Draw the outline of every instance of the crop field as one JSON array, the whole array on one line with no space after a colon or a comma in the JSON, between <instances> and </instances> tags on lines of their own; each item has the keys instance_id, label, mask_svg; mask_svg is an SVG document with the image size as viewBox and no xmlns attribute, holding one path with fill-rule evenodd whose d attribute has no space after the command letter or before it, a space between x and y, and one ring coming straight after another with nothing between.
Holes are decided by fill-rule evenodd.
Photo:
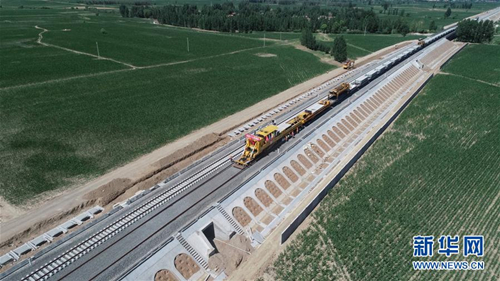
<instances>
[{"instance_id":1,"label":"crop field","mask_svg":"<svg viewBox=\"0 0 500 281\"><path fill-rule=\"evenodd\" d=\"M439 30L445 26L490 9L497 7L499 3L480 3L474 2L472 8L468 10L457 8L452 8L452 15L448 18L444 18L444 14L447 8L442 8L445 3L439 2L421 2L417 3L413 2L408 4L393 4L392 8L397 8L399 12L403 10L411 15L404 18L410 26L415 26L420 29L428 29L430 22L434 20ZM358 4L358 6L366 9L370 9L373 7L374 11L381 17L389 17L396 18L399 16L380 13L378 12L384 9L379 5L366 5ZM435 3L436 7L432 8Z\"/></svg>"},{"instance_id":2,"label":"crop field","mask_svg":"<svg viewBox=\"0 0 500 281\"><path fill-rule=\"evenodd\" d=\"M10 9L3 3L2 13L0 16L0 63L2 66L0 69L0 88L55 79L59 79L71 76L89 74L106 71L117 70L126 68L123 65L86 56L76 54L51 47L44 47L36 42L38 35L41 31L35 28L36 24L51 22L57 22L63 20L66 16L58 17L62 10L48 9Z\"/></svg>"},{"instance_id":3,"label":"crop field","mask_svg":"<svg viewBox=\"0 0 500 281\"><path fill-rule=\"evenodd\" d=\"M298 32L253 32L251 33L245 33L237 34L237 35L246 37L264 39L264 38L268 39L281 40L289 40L300 39L302 33Z\"/></svg>"},{"instance_id":4,"label":"crop field","mask_svg":"<svg viewBox=\"0 0 500 281\"><path fill-rule=\"evenodd\" d=\"M74 3L66 4L59 2L44 9L50 2L18 1L2 1L3 8L0 18L0 76L0 195L12 203L22 203L38 194L84 181L180 137L333 68L313 55L282 44L269 41L264 49L262 40L256 38L205 32L155 25L147 20L120 18L118 14L69 9ZM53 45L45 46L36 42L44 28L42 42ZM91 55L97 55L96 41L98 42L101 59ZM259 56L260 52L276 56ZM186 47L189 37L189 53Z\"/></svg>"},{"instance_id":5,"label":"crop field","mask_svg":"<svg viewBox=\"0 0 500 281\"><path fill-rule=\"evenodd\" d=\"M500 221L500 195L499 191L500 165L500 152L498 144L500 137L500 117L497 110L500 103L499 87L450 75L439 75L435 76L396 121L354 166L351 170L328 194L313 215L313 222L291 242L275 262L271 271L278 280L489 280L496 280L500 267L500 260L498 228ZM443 235L472 235L485 236L484 258L464 257L460 254L449 257L437 253L438 243L435 239L433 257L426 259L413 258L412 236L433 234L436 238ZM446 261L463 260L484 260L485 271L414 271L411 263L418 260ZM489 62L486 56L476 56L476 63L486 68ZM459 63L463 55L459 54L456 59Z\"/></svg>"},{"instance_id":6,"label":"crop field","mask_svg":"<svg viewBox=\"0 0 500 281\"><path fill-rule=\"evenodd\" d=\"M341 34L346 41L347 45L347 51L349 59L354 59L368 55L374 52L389 46L396 44L400 42L411 40L415 40L423 36L409 36L404 37L400 35L367 34L366 36L362 34ZM324 36L318 37L317 40L320 40L324 44L328 44L332 45L334 38L341 35L331 34L326 37L330 41L326 41Z\"/></svg>"},{"instance_id":7,"label":"crop field","mask_svg":"<svg viewBox=\"0 0 500 281\"><path fill-rule=\"evenodd\" d=\"M345 34L343 36L346 41L346 43L368 51L373 52L398 43L401 42L411 40L416 40L423 36L408 35L404 37L400 35L396 35L368 34L366 36L362 34Z\"/></svg>"},{"instance_id":8,"label":"crop field","mask_svg":"<svg viewBox=\"0 0 500 281\"><path fill-rule=\"evenodd\" d=\"M500 35L495 35L493 41L494 44L500 45Z\"/></svg>"},{"instance_id":9,"label":"crop field","mask_svg":"<svg viewBox=\"0 0 500 281\"><path fill-rule=\"evenodd\" d=\"M500 86L500 58L500 46L496 45L474 45L470 44L461 52L459 56L444 67L444 71L450 73L484 81L495 84ZM483 57L496 58L498 59L491 59L483 63L477 63L478 57Z\"/></svg>"},{"instance_id":10,"label":"crop field","mask_svg":"<svg viewBox=\"0 0 500 281\"><path fill-rule=\"evenodd\" d=\"M88 77L37 84L0 90L0 177L2 181L1 195L13 202L19 202L41 192L72 183L79 179L95 175L186 134L273 95L307 79L332 69L331 65L323 64L313 55L288 46L275 45L264 48L193 61L188 63L111 73L103 73ZM259 57L259 52L277 55L273 57Z\"/></svg>"},{"instance_id":11,"label":"crop field","mask_svg":"<svg viewBox=\"0 0 500 281\"><path fill-rule=\"evenodd\" d=\"M233 36L178 28L173 28L152 24L150 20L128 19L123 19L117 15L111 16L98 15L89 13L85 15L85 19L77 18L70 22L42 26L50 31L44 34L44 42L72 49L97 55L96 41L99 45L100 56L108 57L137 66L146 66L195 59L223 54L240 50L254 48L262 46L262 42L237 36ZM269 45L274 43L268 41Z\"/></svg>"},{"instance_id":12,"label":"crop field","mask_svg":"<svg viewBox=\"0 0 500 281\"><path fill-rule=\"evenodd\" d=\"M36 5L38 1L22 1L27 8L19 9L14 1L3 1L2 13L0 17L0 61L3 66L0 71L1 76L0 88L82 75L87 75L103 72L127 69L134 67L149 67L153 65L183 62L198 59L211 57L263 46L262 41L248 38L154 25L149 20L131 19L124 19L113 13L99 13L98 17L95 12L68 9L63 6L50 6L50 9L42 9ZM116 61L105 60L95 57L74 53L82 52L97 56L97 43L101 57L110 58ZM43 46L37 42L40 32L43 37L41 42L56 45L53 47ZM56 48L56 47L70 48L73 52ZM265 46L275 44L270 40ZM189 39L189 53L187 46ZM42 33L43 29L49 30Z\"/></svg>"}]
</instances>

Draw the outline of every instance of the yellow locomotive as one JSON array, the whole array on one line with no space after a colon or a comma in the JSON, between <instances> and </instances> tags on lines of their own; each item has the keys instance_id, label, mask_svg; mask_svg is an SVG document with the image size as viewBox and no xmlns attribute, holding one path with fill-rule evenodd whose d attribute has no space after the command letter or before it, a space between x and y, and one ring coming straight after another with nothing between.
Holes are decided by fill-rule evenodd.
<instances>
[{"instance_id":1,"label":"yellow locomotive","mask_svg":"<svg viewBox=\"0 0 500 281\"><path fill-rule=\"evenodd\" d=\"M346 93L349 89L349 84L343 82L341 85L330 91L328 98L321 100L317 103L309 107L295 116L278 125L269 125L256 132L255 134L245 134L246 141L244 150L239 159L233 161L238 168L243 168L247 166L252 162L260 155L269 149L274 145L281 141L285 141L299 132L302 127L328 108L334 103L333 98L337 99L341 94Z\"/></svg>"}]
</instances>

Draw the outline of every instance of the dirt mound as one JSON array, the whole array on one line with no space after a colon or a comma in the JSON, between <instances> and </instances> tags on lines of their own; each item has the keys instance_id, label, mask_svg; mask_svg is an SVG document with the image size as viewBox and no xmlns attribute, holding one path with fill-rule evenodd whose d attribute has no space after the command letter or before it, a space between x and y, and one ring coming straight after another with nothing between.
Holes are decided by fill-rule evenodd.
<instances>
[{"instance_id":1,"label":"dirt mound","mask_svg":"<svg viewBox=\"0 0 500 281\"><path fill-rule=\"evenodd\" d=\"M107 205L121 195L128 189L133 185L131 180L129 179L117 178L119 179L115 179L108 183L99 187L99 188L88 193L83 197L87 200L95 200L99 205L103 206Z\"/></svg>"},{"instance_id":2,"label":"dirt mound","mask_svg":"<svg viewBox=\"0 0 500 281\"><path fill-rule=\"evenodd\" d=\"M194 154L199 152L207 147L212 145L221 139L218 134L213 133L204 136L192 143L186 146L182 149L178 150L171 154L159 160L155 165L164 169L169 167L178 162Z\"/></svg>"},{"instance_id":3,"label":"dirt mound","mask_svg":"<svg viewBox=\"0 0 500 281\"><path fill-rule=\"evenodd\" d=\"M251 241L247 237L240 235L234 235L229 241L225 241L217 239L214 239L214 242L219 253L212 255L209 259L209 268L218 272L224 271L228 276L241 264L245 261L254 249L251 245Z\"/></svg>"},{"instance_id":4,"label":"dirt mound","mask_svg":"<svg viewBox=\"0 0 500 281\"><path fill-rule=\"evenodd\" d=\"M52 217L46 218L34 224L20 232L5 240L0 243L0 254L5 253L23 244L30 239L39 235L58 225L83 210L98 204L108 210L117 202L124 201L133 195L139 190L143 190L151 187L168 177L176 173L217 148L216 144L224 145L223 139L216 134L208 134L188 145L151 165L155 168L149 173L137 180L133 181L128 178L117 178L87 193L78 199L79 203L70 209L59 213ZM15 210L11 212L7 212L9 206L0 202L0 219L3 221L11 217Z\"/></svg>"},{"instance_id":5,"label":"dirt mound","mask_svg":"<svg viewBox=\"0 0 500 281\"><path fill-rule=\"evenodd\" d=\"M276 54L266 53L258 53L254 55L256 55L256 56L265 58L270 57L274 57L278 56Z\"/></svg>"},{"instance_id":6,"label":"dirt mound","mask_svg":"<svg viewBox=\"0 0 500 281\"><path fill-rule=\"evenodd\" d=\"M42 221L37 223L26 229L22 232L0 243L0 256L6 253L10 250L20 246L26 242L25 239L27 237L34 237L60 224L62 220L66 219L71 216L73 216L80 212L83 209L89 208L91 206L95 205L95 200L89 200L76 206L69 210L60 213L56 216Z\"/></svg>"}]
</instances>

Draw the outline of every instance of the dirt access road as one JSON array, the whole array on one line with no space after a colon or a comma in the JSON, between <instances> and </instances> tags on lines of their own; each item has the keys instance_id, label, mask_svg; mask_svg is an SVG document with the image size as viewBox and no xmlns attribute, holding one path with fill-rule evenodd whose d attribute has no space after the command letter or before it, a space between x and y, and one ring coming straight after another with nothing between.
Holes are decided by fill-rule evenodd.
<instances>
[{"instance_id":1,"label":"dirt access road","mask_svg":"<svg viewBox=\"0 0 500 281\"><path fill-rule=\"evenodd\" d=\"M1 221L0 226L0 254L5 252L48 230L83 209L90 208L91 205L100 203L99 201L89 200L87 194L93 191L106 193L113 189L109 184L120 185L129 188L135 183L139 183L149 179L147 188L154 185L154 180L160 181L161 177L165 178L169 174L157 174L165 166L170 164L165 161L176 153L184 153L188 145L190 151L199 146L207 145L203 142L203 137L216 135L221 136L232 129L251 120L284 102L293 98L345 72L345 70L339 68L311 79L256 104L244 110L227 117L211 125L193 132L181 138L132 161L127 164L78 186L71 187L48 195L41 195L37 202L30 202L21 208L12 206L2 200L0 206ZM390 46L355 61L357 66L368 63L394 51L395 46ZM396 44L399 48L414 41L408 41ZM106 206L108 210L112 202ZM134 194L129 192L125 195Z\"/></svg>"}]
</instances>

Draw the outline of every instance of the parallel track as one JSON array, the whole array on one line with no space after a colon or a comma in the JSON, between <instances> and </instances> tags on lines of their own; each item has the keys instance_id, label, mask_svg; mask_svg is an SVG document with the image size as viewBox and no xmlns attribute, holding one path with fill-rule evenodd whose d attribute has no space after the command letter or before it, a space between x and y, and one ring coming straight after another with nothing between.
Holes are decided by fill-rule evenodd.
<instances>
[{"instance_id":1,"label":"parallel track","mask_svg":"<svg viewBox=\"0 0 500 281\"><path fill-rule=\"evenodd\" d=\"M243 146L242 145L221 157L207 167L196 173L191 177L145 202L90 237L79 243L29 274L25 276L22 280L26 280L35 281L48 279L105 242L136 222L149 214L200 181L211 175L215 177L214 173L224 166L231 162L230 159L242 152ZM191 208L189 208L170 221L161 228L153 233L127 252L128 254L166 227L172 222ZM92 259L89 259L58 278L63 279L80 268ZM152 220L159 214L168 209L168 207L157 214L149 217L140 223L139 227ZM98 255L118 242L115 241L101 250ZM391 57L402 52L410 47L406 47L394 53ZM107 267L90 279L95 278L107 270ZM126 255L126 254L113 261L114 265ZM182 195L182 197L186 196L195 190L194 189ZM197 201L193 206L203 200L206 196ZM126 237L136 230L135 229L125 235ZM343 80L353 79L347 78ZM236 173L231 179L237 175ZM215 188L210 194L216 190ZM223 171L222 169L217 174Z\"/></svg>"},{"instance_id":2,"label":"parallel track","mask_svg":"<svg viewBox=\"0 0 500 281\"><path fill-rule=\"evenodd\" d=\"M25 276L22 280L28 280L32 281L41 280L46 280L53 276L103 243L146 216L161 206L165 204L197 183L205 179L210 180L230 167L229 163L231 158L241 153L243 145L239 147L219 158L211 164L184 181L150 199L102 229L100 231L69 249L41 267ZM117 259L111 264L115 264L128 254L133 251L146 241L155 235L208 196L218 189L214 189L208 194L197 201L188 208L170 220L164 225ZM58 278L62 279L68 276L90 261L88 260ZM137 229L169 208L167 208L141 222L136 228ZM109 248L116 244L119 240L105 247L95 256L99 255ZM107 267L98 272L89 279L94 279L107 270ZM224 185L235 177L240 173L237 173L218 186ZM181 195L183 198L197 189L193 189ZM124 235L127 236L135 232L135 229ZM402 53L403 49L395 53ZM349 78L343 79L348 80Z\"/></svg>"},{"instance_id":3,"label":"parallel track","mask_svg":"<svg viewBox=\"0 0 500 281\"><path fill-rule=\"evenodd\" d=\"M203 200L218 189L214 189L209 193L197 201L189 208L188 208L170 220L160 228L146 237L138 244L116 259L110 266L115 264L125 257L130 253L139 247L155 235L168 226L178 218L190 210L194 206ZM81 264L70 271L66 273L62 276L57 276L61 279L64 279L90 261L90 259ZM152 216L140 224L136 229L140 227L164 212L168 210L168 208L166 208L158 213ZM106 267L88 279L93 280L95 279L110 267ZM212 174L210 179L221 173L228 168L232 167L230 165L222 169L219 169L217 173ZM114 241L100 252L97 256L104 252L108 248L109 248L120 241ZM239 172L232 176L220 185L221 186L230 181L240 174ZM184 197L195 191L195 189L193 189L181 196ZM124 236L127 236L135 232L131 231Z\"/></svg>"},{"instance_id":4,"label":"parallel track","mask_svg":"<svg viewBox=\"0 0 500 281\"><path fill-rule=\"evenodd\" d=\"M241 147L224 155L212 164L198 172L188 179L165 191L148 201L137 207L120 218L107 226L97 233L86 239L36 270L27 275L22 279L27 281L46 280L54 275L69 265L94 249L150 213L154 210L161 206L180 194L185 190L211 175L213 178L215 172L230 163L229 158L233 157L241 152ZM156 215L142 222L141 225L153 219ZM192 191L184 194L183 197L187 195ZM112 244L107 247L108 248L114 244ZM128 235L134 231L127 234Z\"/></svg>"}]
</instances>

